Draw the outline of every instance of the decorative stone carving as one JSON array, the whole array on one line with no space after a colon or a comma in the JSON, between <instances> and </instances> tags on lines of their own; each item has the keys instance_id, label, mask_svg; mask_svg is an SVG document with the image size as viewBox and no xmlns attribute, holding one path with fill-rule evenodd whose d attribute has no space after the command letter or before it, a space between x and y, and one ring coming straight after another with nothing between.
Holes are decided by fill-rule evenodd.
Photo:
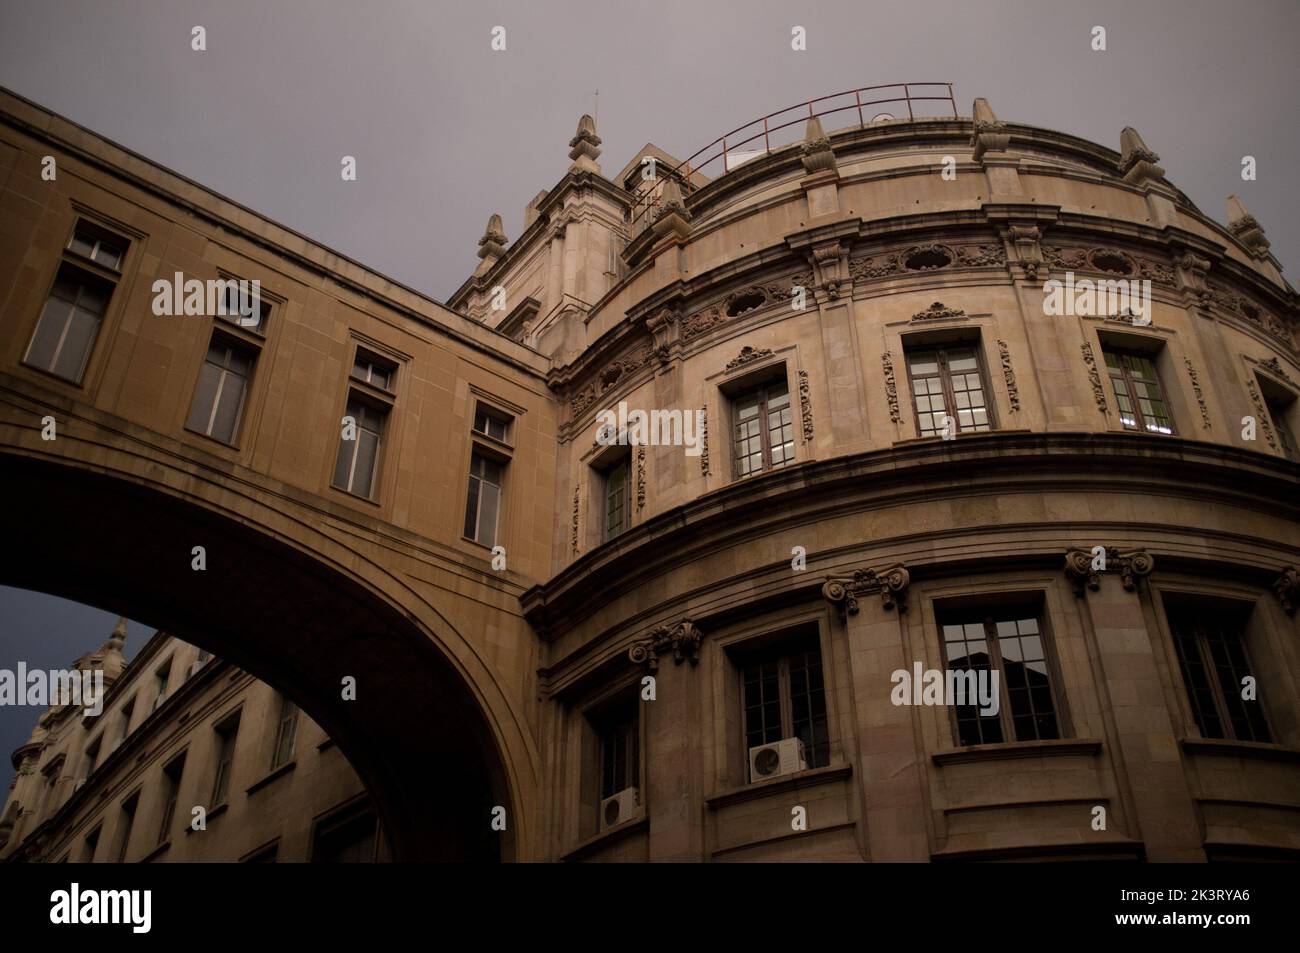
<instances>
[{"instance_id":1,"label":"decorative stone carving","mask_svg":"<svg viewBox=\"0 0 1300 953\"><path fill-rule=\"evenodd\" d=\"M1007 149L1010 139L1005 123L998 120L987 100L983 98L975 98L973 105L973 132L971 142L974 160L979 163L987 151L1002 152Z\"/></svg>"},{"instance_id":2,"label":"decorative stone carving","mask_svg":"<svg viewBox=\"0 0 1300 953\"><path fill-rule=\"evenodd\" d=\"M580 119L575 136L570 141L569 157L573 162L572 169L578 171L589 171L600 172L600 167L595 161L601 154L599 147L602 141L596 134L595 120L589 115L584 114Z\"/></svg>"},{"instance_id":3,"label":"decorative stone carving","mask_svg":"<svg viewBox=\"0 0 1300 953\"><path fill-rule=\"evenodd\" d=\"M504 255L508 239L504 232L503 223L500 215L494 213L490 217L483 236L478 241L477 256L483 260L476 274L482 274L492 266Z\"/></svg>"},{"instance_id":4,"label":"decorative stone carving","mask_svg":"<svg viewBox=\"0 0 1300 953\"><path fill-rule=\"evenodd\" d=\"M1190 358L1184 358L1185 366L1189 376L1199 409L1204 429L1211 429L1211 422L1197 372Z\"/></svg>"},{"instance_id":5,"label":"decorative stone carving","mask_svg":"<svg viewBox=\"0 0 1300 953\"><path fill-rule=\"evenodd\" d=\"M1123 589L1134 592L1139 578L1149 575L1154 567L1154 558L1145 550L1122 551L1113 547L1105 547L1105 572L1119 572ZM1096 592L1100 587L1100 569L1094 568L1094 556L1092 550L1072 549L1066 552L1064 572L1074 588L1077 597L1083 597L1088 589Z\"/></svg>"},{"instance_id":6,"label":"decorative stone carving","mask_svg":"<svg viewBox=\"0 0 1300 953\"><path fill-rule=\"evenodd\" d=\"M884 277L898 273L903 269L899 263L897 253L850 259L849 270L851 279L860 280Z\"/></svg>"},{"instance_id":7,"label":"decorative stone carving","mask_svg":"<svg viewBox=\"0 0 1300 953\"><path fill-rule=\"evenodd\" d=\"M1147 182L1160 180L1165 174L1163 169L1157 165L1159 156L1147 148L1141 137L1133 127L1125 127L1121 133L1121 158L1118 165L1118 170L1127 182L1136 185L1141 185Z\"/></svg>"},{"instance_id":8,"label":"decorative stone carving","mask_svg":"<svg viewBox=\"0 0 1300 953\"><path fill-rule=\"evenodd\" d=\"M837 241L814 248L813 257L816 268L822 279L819 287L824 290L829 298L834 299L838 297L844 279L841 266L844 256L841 244Z\"/></svg>"},{"instance_id":9,"label":"decorative stone carving","mask_svg":"<svg viewBox=\"0 0 1300 953\"><path fill-rule=\"evenodd\" d=\"M911 321L919 321L948 318L965 317L966 313L964 310L946 307L942 302L935 302L928 308L912 315Z\"/></svg>"},{"instance_id":10,"label":"decorative stone carving","mask_svg":"<svg viewBox=\"0 0 1300 953\"><path fill-rule=\"evenodd\" d=\"M703 633L687 618L675 625L659 625L647 638L635 641L628 651L628 657L633 664L642 665L650 672L658 671L660 657L671 650L676 665L688 660L693 666L698 663Z\"/></svg>"},{"instance_id":11,"label":"decorative stone carving","mask_svg":"<svg viewBox=\"0 0 1300 953\"><path fill-rule=\"evenodd\" d=\"M1017 384L1009 353L1009 348L1006 342L1002 340L997 340L1001 364L1005 383L1007 388L1010 405L1013 412L1018 412L1020 405Z\"/></svg>"},{"instance_id":12,"label":"decorative stone carving","mask_svg":"<svg viewBox=\"0 0 1300 953\"><path fill-rule=\"evenodd\" d=\"M954 251L958 265L973 267L1001 265L1006 265L1006 255L1005 248L998 244L955 246Z\"/></svg>"},{"instance_id":13,"label":"decorative stone carving","mask_svg":"<svg viewBox=\"0 0 1300 953\"><path fill-rule=\"evenodd\" d=\"M897 423L901 422L901 415L895 379L891 353L887 351L882 354L882 363L884 374L886 394L890 412L890 418L892 422Z\"/></svg>"},{"instance_id":14,"label":"decorative stone carving","mask_svg":"<svg viewBox=\"0 0 1300 953\"><path fill-rule=\"evenodd\" d=\"M660 364L666 364L670 357L672 348L680 339L681 327L683 317L679 309L670 307L648 318L646 322L647 329L651 332L653 343L653 354Z\"/></svg>"},{"instance_id":15,"label":"decorative stone carving","mask_svg":"<svg viewBox=\"0 0 1300 953\"><path fill-rule=\"evenodd\" d=\"M813 439L814 431L813 420L810 401L810 387L808 371L800 369L798 373L798 385L802 418L804 441L809 442Z\"/></svg>"},{"instance_id":16,"label":"decorative stone carving","mask_svg":"<svg viewBox=\"0 0 1300 953\"><path fill-rule=\"evenodd\" d=\"M578 555L580 551L579 542L579 517L580 487L575 484L573 495L571 526L571 542L573 555Z\"/></svg>"},{"instance_id":17,"label":"decorative stone carving","mask_svg":"<svg viewBox=\"0 0 1300 953\"><path fill-rule=\"evenodd\" d=\"M642 510L646 501L646 452L644 446L638 446L637 451L637 474L636 478L637 492L637 509Z\"/></svg>"},{"instance_id":18,"label":"decorative stone carving","mask_svg":"<svg viewBox=\"0 0 1300 953\"><path fill-rule=\"evenodd\" d=\"M837 169L837 164L828 138L824 132L818 117L811 117L808 122L804 141L800 149L801 159L806 173L811 174L829 171L834 173Z\"/></svg>"},{"instance_id":19,"label":"decorative stone carving","mask_svg":"<svg viewBox=\"0 0 1300 953\"><path fill-rule=\"evenodd\" d=\"M1255 258L1264 258L1268 256L1270 245L1260 224L1247 210L1239 198L1235 195L1228 197L1227 204L1228 231L1241 242Z\"/></svg>"},{"instance_id":20,"label":"decorative stone carving","mask_svg":"<svg viewBox=\"0 0 1300 953\"><path fill-rule=\"evenodd\" d=\"M811 289L814 285L813 275L808 272L801 272L790 277L787 281L761 285L752 285L727 297L724 302L711 305L680 320L680 340L687 341L710 330L719 324L776 302L787 301L794 297L796 288ZM756 296L763 299L751 307L745 307L747 296ZM739 302L742 307L733 313L729 310Z\"/></svg>"},{"instance_id":21,"label":"decorative stone carving","mask_svg":"<svg viewBox=\"0 0 1300 953\"><path fill-rule=\"evenodd\" d=\"M747 345L742 347L741 352L724 367L727 372L771 356L774 351L766 348L757 348Z\"/></svg>"},{"instance_id":22,"label":"decorative stone carving","mask_svg":"<svg viewBox=\"0 0 1300 953\"><path fill-rule=\"evenodd\" d=\"M701 453L700 457L702 474L707 477L711 475L709 457L707 415L707 407L702 407L700 411L701 441Z\"/></svg>"},{"instance_id":23,"label":"decorative stone carving","mask_svg":"<svg viewBox=\"0 0 1300 953\"><path fill-rule=\"evenodd\" d=\"M657 240L670 233L682 238L689 236L691 229L691 214L687 209L679 186L675 178L668 177L660 193L658 206L652 217L652 227Z\"/></svg>"},{"instance_id":24,"label":"decorative stone carving","mask_svg":"<svg viewBox=\"0 0 1300 953\"><path fill-rule=\"evenodd\" d=\"M1098 408L1103 414L1107 412L1107 401L1091 344L1085 341L1081 346L1082 355L1087 368L1089 380Z\"/></svg>"},{"instance_id":25,"label":"decorative stone carving","mask_svg":"<svg viewBox=\"0 0 1300 953\"><path fill-rule=\"evenodd\" d=\"M897 608L900 613L906 612L910 575L907 569L900 564L879 572L869 569L859 569L848 575L829 575L822 588L822 596L838 608L842 619L847 620L847 616L857 614L859 610L858 597L878 593L886 610Z\"/></svg>"},{"instance_id":26,"label":"decorative stone carving","mask_svg":"<svg viewBox=\"0 0 1300 953\"><path fill-rule=\"evenodd\" d=\"M630 352L606 364L597 371L595 382L580 389L570 400L571 417L579 416L606 392L620 381L648 363L655 351L649 348L644 348L638 351Z\"/></svg>"},{"instance_id":27,"label":"decorative stone carving","mask_svg":"<svg viewBox=\"0 0 1300 953\"><path fill-rule=\"evenodd\" d=\"M1274 451L1279 448L1272 428L1270 415L1252 376L1247 379L1248 391L1255 409L1259 428L1264 434L1268 444Z\"/></svg>"},{"instance_id":28,"label":"decorative stone carving","mask_svg":"<svg viewBox=\"0 0 1300 953\"><path fill-rule=\"evenodd\" d=\"M1300 573L1295 566L1289 566L1284 569L1279 577L1273 584L1273 590L1285 612L1293 615L1300 604Z\"/></svg>"},{"instance_id":29,"label":"decorative stone carving","mask_svg":"<svg viewBox=\"0 0 1300 953\"><path fill-rule=\"evenodd\" d=\"M1041 244L1042 231L1035 225L1011 225L1001 231L1001 237L1012 244L1016 254L1017 262L1024 269L1026 277L1032 281L1037 280L1040 267L1043 261L1043 250Z\"/></svg>"},{"instance_id":30,"label":"decorative stone carving","mask_svg":"<svg viewBox=\"0 0 1300 953\"><path fill-rule=\"evenodd\" d=\"M1280 379L1294 386L1297 384L1291 379L1282 366L1278 358L1275 356L1267 360L1256 362L1258 366Z\"/></svg>"}]
</instances>

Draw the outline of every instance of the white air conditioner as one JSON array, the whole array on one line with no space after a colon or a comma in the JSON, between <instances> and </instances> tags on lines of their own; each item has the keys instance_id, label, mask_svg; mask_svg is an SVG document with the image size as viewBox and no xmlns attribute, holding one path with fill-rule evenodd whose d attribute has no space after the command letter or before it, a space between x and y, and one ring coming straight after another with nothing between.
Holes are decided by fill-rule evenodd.
<instances>
[{"instance_id":1,"label":"white air conditioner","mask_svg":"<svg viewBox=\"0 0 1300 953\"><path fill-rule=\"evenodd\" d=\"M601 803L601 816L600 820L601 830L607 829L631 819L639 812L639 790L633 787L624 789L605 799Z\"/></svg>"},{"instance_id":2,"label":"white air conditioner","mask_svg":"<svg viewBox=\"0 0 1300 953\"><path fill-rule=\"evenodd\" d=\"M805 770L807 766L802 739L789 738L776 742L754 747L749 750L750 778L751 782L769 779Z\"/></svg>"}]
</instances>

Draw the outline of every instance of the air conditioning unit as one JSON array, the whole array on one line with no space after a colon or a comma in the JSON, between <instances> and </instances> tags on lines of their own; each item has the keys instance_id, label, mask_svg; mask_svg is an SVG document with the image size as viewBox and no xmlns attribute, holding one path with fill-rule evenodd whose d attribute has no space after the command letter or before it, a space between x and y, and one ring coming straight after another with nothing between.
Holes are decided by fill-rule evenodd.
<instances>
[{"instance_id":1,"label":"air conditioning unit","mask_svg":"<svg viewBox=\"0 0 1300 953\"><path fill-rule=\"evenodd\" d=\"M631 819L639 812L639 790L634 787L624 789L605 799L601 803L601 830L607 829Z\"/></svg>"},{"instance_id":2,"label":"air conditioning unit","mask_svg":"<svg viewBox=\"0 0 1300 953\"><path fill-rule=\"evenodd\" d=\"M805 770L807 766L802 739L789 738L776 742L754 747L749 750L750 778L751 782L769 779Z\"/></svg>"}]
</instances>

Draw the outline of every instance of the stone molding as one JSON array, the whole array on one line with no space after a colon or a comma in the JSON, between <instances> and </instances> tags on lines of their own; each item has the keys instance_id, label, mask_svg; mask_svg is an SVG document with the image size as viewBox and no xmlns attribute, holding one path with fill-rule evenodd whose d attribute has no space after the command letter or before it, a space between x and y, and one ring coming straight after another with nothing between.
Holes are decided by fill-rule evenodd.
<instances>
[{"instance_id":1,"label":"stone molding","mask_svg":"<svg viewBox=\"0 0 1300 953\"><path fill-rule=\"evenodd\" d=\"M688 618L674 625L664 624L654 629L649 637L635 641L628 651L628 658L634 664L644 666L648 672L658 671L660 657L671 650L676 665L688 660L694 667L698 662L703 634Z\"/></svg>"},{"instance_id":2,"label":"stone molding","mask_svg":"<svg viewBox=\"0 0 1300 953\"><path fill-rule=\"evenodd\" d=\"M1088 589L1096 592L1100 589L1100 572L1119 572L1124 590L1136 591L1138 579L1150 574L1154 567L1154 559L1147 551L1140 549L1122 551L1113 547L1105 547L1106 570L1093 569L1094 556L1092 550L1076 549L1067 550L1064 572L1074 588L1076 596L1083 597Z\"/></svg>"},{"instance_id":3,"label":"stone molding","mask_svg":"<svg viewBox=\"0 0 1300 953\"><path fill-rule=\"evenodd\" d=\"M883 607L887 610L897 607L900 614L906 612L908 591L910 584L910 573L903 565L899 564L879 572L869 569L854 570L853 574L828 576L822 588L823 597L838 608L842 619L846 620L848 615L855 615L859 612L858 597L875 594L880 594Z\"/></svg>"}]
</instances>

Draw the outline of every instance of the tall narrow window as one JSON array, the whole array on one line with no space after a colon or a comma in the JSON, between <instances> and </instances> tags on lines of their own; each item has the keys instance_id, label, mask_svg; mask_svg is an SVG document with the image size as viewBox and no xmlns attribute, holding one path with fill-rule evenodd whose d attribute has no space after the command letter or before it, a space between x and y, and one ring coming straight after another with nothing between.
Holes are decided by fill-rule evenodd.
<instances>
[{"instance_id":1,"label":"tall narrow window","mask_svg":"<svg viewBox=\"0 0 1300 953\"><path fill-rule=\"evenodd\" d=\"M353 370L351 375L353 379L385 391L391 392L394 388L396 367L391 362L385 361L359 348L355 357Z\"/></svg>"},{"instance_id":2,"label":"tall narrow window","mask_svg":"<svg viewBox=\"0 0 1300 953\"><path fill-rule=\"evenodd\" d=\"M1247 676L1259 677L1251 664L1243 641L1244 613L1200 607L1171 607L1169 613L1169 620L1180 668L1197 725L1203 737L1263 742L1272 742L1271 732L1259 701L1243 699L1243 679Z\"/></svg>"},{"instance_id":3,"label":"tall narrow window","mask_svg":"<svg viewBox=\"0 0 1300 953\"><path fill-rule=\"evenodd\" d=\"M507 442L509 421L490 412L480 405L476 412L473 427L474 432L502 442Z\"/></svg>"},{"instance_id":4,"label":"tall narrow window","mask_svg":"<svg viewBox=\"0 0 1300 953\"><path fill-rule=\"evenodd\" d=\"M804 758L809 768L829 765L829 743L827 710L820 649L815 637L804 637L755 653L746 653L740 660L744 729L746 750L790 738L798 738L802 743Z\"/></svg>"},{"instance_id":5,"label":"tall narrow window","mask_svg":"<svg viewBox=\"0 0 1300 953\"><path fill-rule=\"evenodd\" d=\"M97 826L84 838L83 862L88 863L94 862L96 852L101 833L102 826Z\"/></svg>"},{"instance_id":6,"label":"tall narrow window","mask_svg":"<svg viewBox=\"0 0 1300 953\"><path fill-rule=\"evenodd\" d=\"M963 693L953 700L959 743L964 746L1002 742L1011 739L1022 741L1055 739L1060 737L1056 703L1045 642L1037 610L1011 606L988 610L940 614L939 621L948 676L946 684ZM997 673L999 682L995 687L990 674Z\"/></svg>"},{"instance_id":7,"label":"tall narrow window","mask_svg":"<svg viewBox=\"0 0 1300 953\"><path fill-rule=\"evenodd\" d=\"M217 750L216 769L210 807L215 807L225 803L229 790L235 749L239 726L239 719L237 715L232 719L228 719L216 728Z\"/></svg>"},{"instance_id":8,"label":"tall narrow window","mask_svg":"<svg viewBox=\"0 0 1300 953\"><path fill-rule=\"evenodd\" d=\"M294 752L298 719L298 708L292 701L282 696L277 728L276 739L271 768L275 770L287 763L292 759Z\"/></svg>"},{"instance_id":9,"label":"tall narrow window","mask_svg":"<svg viewBox=\"0 0 1300 953\"><path fill-rule=\"evenodd\" d=\"M925 437L991 430L991 417L977 349L974 345L954 345L943 347L906 350L906 358L917 420L918 436Z\"/></svg>"},{"instance_id":10,"label":"tall narrow window","mask_svg":"<svg viewBox=\"0 0 1300 953\"><path fill-rule=\"evenodd\" d=\"M1287 420L1288 403L1274 396L1265 390L1263 396L1269 416L1278 440L1280 447L1287 458L1293 460L1300 460L1300 452L1297 447L1296 438ZM1289 402L1294 404L1294 398Z\"/></svg>"},{"instance_id":11,"label":"tall narrow window","mask_svg":"<svg viewBox=\"0 0 1300 953\"><path fill-rule=\"evenodd\" d=\"M167 764L163 770L163 807L158 836L158 843L161 844L169 839L171 826L179 796L179 791L184 769L185 755L182 754Z\"/></svg>"},{"instance_id":12,"label":"tall narrow window","mask_svg":"<svg viewBox=\"0 0 1300 953\"><path fill-rule=\"evenodd\" d=\"M88 745L85 752L83 765L82 781L89 778L96 768L101 749L102 737L101 736Z\"/></svg>"},{"instance_id":13,"label":"tall narrow window","mask_svg":"<svg viewBox=\"0 0 1300 953\"><path fill-rule=\"evenodd\" d=\"M496 545L497 527L501 498L504 468L501 464L478 453L473 453L471 460L464 535L488 547Z\"/></svg>"},{"instance_id":14,"label":"tall narrow window","mask_svg":"<svg viewBox=\"0 0 1300 953\"><path fill-rule=\"evenodd\" d=\"M620 703L601 713L594 719L599 738L601 772L600 799L608 798L626 789L637 787L639 783L639 746L638 701L634 698Z\"/></svg>"},{"instance_id":15,"label":"tall narrow window","mask_svg":"<svg viewBox=\"0 0 1300 953\"><path fill-rule=\"evenodd\" d=\"M137 696L133 696L122 707L118 732L114 747L120 746L126 739L130 732L135 702Z\"/></svg>"},{"instance_id":16,"label":"tall narrow window","mask_svg":"<svg viewBox=\"0 0 1300 953\"><path fill-rule=\"evenodd\" d=\"M348 492L366 498L372 499L383 431L388 412L354 398L347 402L347 415L355 421L354 433L345 428L341 436L333 481L335 486Z\"/></svg>"},{"instance_id":17,"label":"tall narrow window","mask_svg":"<svg viewBox=\"0 0 1300 953\"><path fill-rule=\"evenodd\" d=\"M626 530L630 524L631 509L630 504L630 456L625 456L607 470L604 475L604 538L608 541Z\"/></svg>"},{"instance_id":18,"label":"tall narrow window","mask_svg":"<svg viewBox=\"0 0 1300 953\"><path fill-rule=\"evenodd\" d=\"M219 336L214 336L201 371L186 427L228 444L234 443L245 403L256 355L255 351L227 341Z\"/></svg>"},{"instance_id":19,"label":"tall narrow window","mask_svg":"<svg viewBox=\"0 0 1300 953\"><path fill-rule=\"evenodd\" d=\"M120 863L125 861L137 811L139 796L138 792L122 802L116 843L115 858L116 862Z\"/></svg>"},{"instance_id":20,"label":"tall narrow window","mask_svg":"<svg viewBox=\"0 0 1300 953\"><path fill-rule=\"evenodd\" d=\"M736 476L741 477L783 466L795 461L792 414L787 382L780 380L737 396L732 403L733 437Z\"/></svg>"},{"instance_id":21,"label":"tall narrow window","mask_svg":"<svg viewBox=\"0 0 1300 953\"><path fill-rule=\"evenodd\" d=\"M166 697L170 678L171 666L171 661L170 659L156 670L154 674L155 688L155 698L153 708L155 711L163 703Z\"/></svg>"},{"instance_id":22,"label":"tall narrow window","mask_svg":"<svg viewBox=\"0 0 1300 953\"><path fill-rule=\"evenodd\" d=\"M1103 351L1121 420L1126 429L1165 434L1174 434L1174 428L1163 397L1157 372L1151 356L1104 346Z\"/></svg>"},{"instance_id":23,"label":"tall narrow window","mask_svg":"<svg viewBox=\"0 0 1300 953\"><path fill-rule=\"evenodd\" d=\"M54 284L23 358L24 363L74 383L81 381L113 288L113 283L65 262L60 267Z\"/></svg>"}]
</instances>

